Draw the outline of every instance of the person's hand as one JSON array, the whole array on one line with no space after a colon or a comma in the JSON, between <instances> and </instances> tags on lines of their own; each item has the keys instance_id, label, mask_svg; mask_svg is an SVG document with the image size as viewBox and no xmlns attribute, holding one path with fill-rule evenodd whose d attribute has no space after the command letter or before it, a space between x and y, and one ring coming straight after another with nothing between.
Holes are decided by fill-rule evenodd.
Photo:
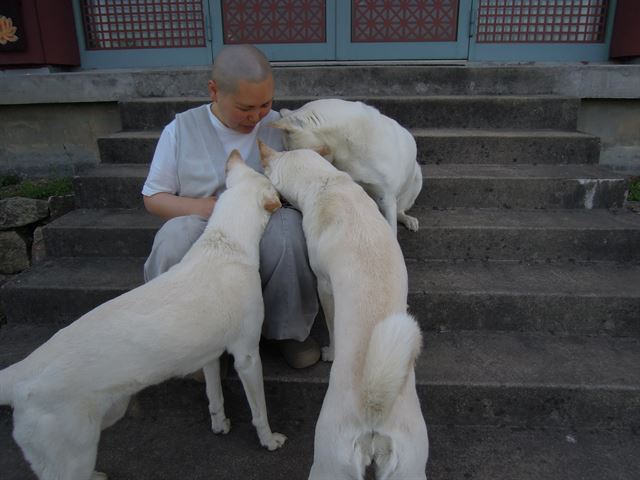
<instances>
[{"instance_id":1,"label":"person's hand","mask_svg":"<svg viewBox=\"0 0 640 480\"><path fill-rule=\"evenodd\" d=\"M194 215L198 215L206 218L210 217L214 209L217 199L215 196L199 198L182 197L167 193L162 192L151 196L144 196L144 205L149 212L166 220L179 216Z\"/></svg>"},{"instance_id":2,"label":"person's hand","mask_svg":"<svg viewBox=\"0 0 640 480\"><path fill-rule=\"evenodd\" d=\"M212 197L207 197L199 199L193 199L198 200L197 205L197 209L198 211L194 213L206 218L208 218L212 215L215 205L217 201L217 197L211 196Z\"/></svg>"}]
</instances>

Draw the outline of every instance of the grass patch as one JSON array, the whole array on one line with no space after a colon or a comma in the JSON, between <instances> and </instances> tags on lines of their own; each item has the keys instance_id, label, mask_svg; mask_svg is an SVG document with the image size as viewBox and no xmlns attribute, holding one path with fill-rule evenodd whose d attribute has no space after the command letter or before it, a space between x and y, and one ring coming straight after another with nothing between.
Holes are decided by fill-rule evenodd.
<instances>
[{"instance_id":1,"label":"grass patch","mask_svg":"<svg viewBox=\"0 0 640 480\"><path fill-rule=\"evenodd\" d=\"M628 198L629 201L640 201L640 177L633 177L635 178L631 178L631 181L629 189Z\"/></svg>"},{"instance_id":2,"label":"grass patch","mask_svg":"<svg viewBox=\"0 0 640 480\"><path fill-rule=\"evenodd\" d=\"M5 176L0 176L0 187L4 187L11 186L19 184L21 180L19 176L15 175L7 175Z\"/></svg>"},{"instance_id":3,"label":"grass patch","mask_svg":"<svg viewBox=\"0 0 640 480\"><path fill-rule=\"evenodd\" d=\"M46 199L52 196L61 196L73 193L72 177L55 177L42 179L26 180L22 180L18 177L14 176L2 176L0 179L0 199L4 199L12 197L23 197L37 199Z\"/></svg>"}]
</instances>

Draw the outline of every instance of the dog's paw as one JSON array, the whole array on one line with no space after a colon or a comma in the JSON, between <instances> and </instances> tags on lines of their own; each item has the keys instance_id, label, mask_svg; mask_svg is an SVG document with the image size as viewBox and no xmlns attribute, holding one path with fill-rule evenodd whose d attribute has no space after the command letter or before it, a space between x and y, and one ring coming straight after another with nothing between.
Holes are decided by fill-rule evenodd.
<instances>
[{"instance_id":1,"label":"dog's paw","mask_svg":"<svg viewBox=\"0 0 640 480\"><path fill-rule=\"evenodd\" d=\"M419 220L416 218L405 214L400 217L398 217L402 224L409 230L414 232L419 230Z\"/></svg>"},{"instance_id":2,"label":"dog's paw","mask_svg":"<svg viewBox=\"0 0 640 480\"><path fill-rule=\"evenodd\" d=\"M108 480L108 476L105 473L94 471L91 476L90 479L91 480Z\"/></svg>"},{"instance_id":3,"label":"dog's paw","mask_svg":"<svg viewBox=\"0 0 640 480\"><path fill-rule=\"evenodd\" d=\"M322 360L326 362L332 362L334 359L334 351L332 347L333 346L325 346L327 347L322 347Z\"/></svg>"},{"instance_id":4,"label":"dog's paw","mask_svg":"<svg viewBox=\"0 0 640 480\"><path fill-rule=\"evenodd\" d=\"M275 450L283 446L283 445L288 438L284 435L279 433L273 432L268 440L261 444L270 451Z\"/></svg>"},{"instance_id":5,"label":"dog's paw","mask_svg":"<svg viewBox=\"0 0 640 480\"><path fill-rule=\"evenodd\" d=\"M213 433L218 434L227 434L230 430L230 420L225 417L220 418L213 415L211 415L212 423L212 429Z\"/></svg>"}]
</instances>

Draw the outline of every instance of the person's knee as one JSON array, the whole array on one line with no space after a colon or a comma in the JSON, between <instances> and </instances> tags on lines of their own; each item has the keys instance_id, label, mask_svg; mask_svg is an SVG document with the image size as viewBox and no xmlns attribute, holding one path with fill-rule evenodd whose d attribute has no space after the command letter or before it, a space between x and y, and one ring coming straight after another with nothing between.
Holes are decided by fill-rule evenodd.
<instances>
[{"instance_id":1,"label":"person's knee","mask_svg":"<svg viewBox=\"0 0 640 480\"><path fill-rule=\"evenodd\" d=\"M261 251L268 251L273 253L275 251L288 252L306 252L306 243L302 227L302 217L299 211L291 208L281 208L274 213L271 218L261 242Z\"/></svg>"},{"instance_id":2,"label":"person's knee","mask_svg":"<svg viewBox=\"0 0 640 480\"><path fill-rule=\"evenodd\" d=\"M205 218L195 215L188 216L176 217L167 221L156 234L153 245L152 250L144 268L145 279L149 280L162 273L180 261L202 233L207 223Z\"/></svg>"}]
</instances>

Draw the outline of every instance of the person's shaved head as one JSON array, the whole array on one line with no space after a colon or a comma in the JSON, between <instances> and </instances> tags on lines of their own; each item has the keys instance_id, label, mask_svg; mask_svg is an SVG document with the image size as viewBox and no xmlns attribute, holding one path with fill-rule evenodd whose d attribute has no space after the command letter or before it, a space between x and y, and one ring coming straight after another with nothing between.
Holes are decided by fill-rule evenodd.
<instances>
[{"instance_id":1,"label":"person's shaved head","mask_svg":"<svg viewBox=\"0 0 640 480\"><path fill-rule=\"evenodd\" d=\"M231 93L235 92L239 81L242 80L254 83L262 82L272 74L270 63L264 54L257 48L251 45L231 45L223 47L215 58L212 70L212 78L216 83L220 91L224 93Z\"/></svg>"}]
</instances>

